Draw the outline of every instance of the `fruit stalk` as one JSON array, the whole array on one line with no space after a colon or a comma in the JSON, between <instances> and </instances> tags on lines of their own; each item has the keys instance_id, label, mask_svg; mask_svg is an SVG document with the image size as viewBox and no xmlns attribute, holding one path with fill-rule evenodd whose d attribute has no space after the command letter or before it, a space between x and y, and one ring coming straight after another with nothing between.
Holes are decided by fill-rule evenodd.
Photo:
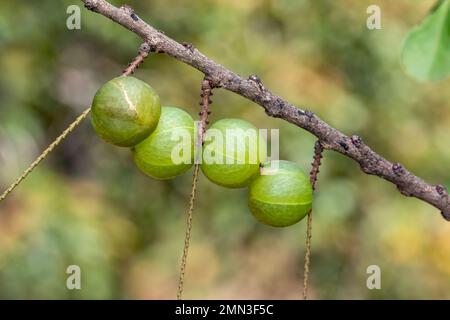
<instances>
[{"instance_id":1,"label":"fruit stalk","mask_svg":"<svg viewBox=\"0 0 450 320\"><path fill-rule=\"evenodd\" d=\"M145 43L142 43L139 49L138 54L127 67L123 71L122 75L124 76L128 76L134 74L135 71L148 55L151 49L150 45L148 43L144 42Z\"/></svg>"},{"instance_id":2,"label":"fruit stalk","mask_svg":"<svg viewBox=\"0 0 450 320\"><path fill-rule=\"evenodd\" d=\"M303 294L303 299L306 300L307 298L308 285L309 275L310 259L311 255L312 231L312 208L308 214L307 224L306 247L305 257L304 262L304 271ZM319 170L324 149L320 140L315 143L314 149L314 153L312 165L310 173L310 180L313 191L315 191Z\"/></svg>"},{"instance_id":3,"label":"fruit stalk","mask_svg":"<svg viewBox=\"0 0 450 320\"><path fill-rule=\"evenodd\" d=\"M0 198L0 202L4 200L28 175L32 172L34 168L38 166L59 144L87 117L90 112L90 108L88 108L80 115L47 147L19 177L1 194Z\"/></svg>"},{"instance_id":4,"label":"fruit stalk","mask_svg":"<svg viewBox=\"0 0 450 320\"><path fill-rule=\"evenodd\" d=\"M324 149L322 144L319 139L315 144L314 148L314 152L313 161L311 165L310 177L310 181L314 192L315 188L316 190L317 176L318 178L319 169L321 164L321 160L323 156L323 151Z\"/></svg>"},{"instance_id":5,"label":"fruit stalk","mask_svg":"<svg viewBox=\"0 0 450 320\"><path fill-rule=\"evenodd\" d=\"M213 101L209 98L213 95L211 86L210 81L205 78L202 82L201 91L200 95L201 99L200 103L201 109L199 113L200 121L198 126L197 145L197 157L201 152L207 125L209 124L208 118L210 113L209 106ZM199 164L198 157L196 158L196 164Z\"/></svg>"},{"instance_id":6,"label":"fruit stalk","mask_svg":"<svg viewBox=\"0 0 450 320\"><path fill-rule=\"evenodd\" d=\"M196 144L196 152L194 172L193 176L191 193L190 194L190 200L186 218L186 229L183 252L181 263L178 289L177 296L177 300L181 300L183 292L186 266L189 249L192 226L194 204L195 204L198 177L200 166L200 162L202 151L202 147L207 125L209 124L208 117L210 113L209 106L212 102L210 98L212 95L212 87L210 81L206 78L202 80L200 100L201 109L199 113L200 119L198 126Z\"/></svg>"}]
</instances>

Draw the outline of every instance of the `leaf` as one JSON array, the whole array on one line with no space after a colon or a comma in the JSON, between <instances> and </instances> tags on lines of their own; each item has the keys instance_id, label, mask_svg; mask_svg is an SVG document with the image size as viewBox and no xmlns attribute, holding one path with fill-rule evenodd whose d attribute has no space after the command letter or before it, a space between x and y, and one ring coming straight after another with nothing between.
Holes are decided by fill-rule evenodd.
<instances>
[{"instance_id":1,"label":"leaf","mask_svg":"<svg viewBox=\"0 0 450 320\"><path fill-rule=\"evenodd\" d=\"M420 25L414 28L407 36L404 44L401 57L403 66L408 74L419 80L428 80L435 81L444 79L450 75L450 0L441 0Z\"/></svg>"}]
</instances>

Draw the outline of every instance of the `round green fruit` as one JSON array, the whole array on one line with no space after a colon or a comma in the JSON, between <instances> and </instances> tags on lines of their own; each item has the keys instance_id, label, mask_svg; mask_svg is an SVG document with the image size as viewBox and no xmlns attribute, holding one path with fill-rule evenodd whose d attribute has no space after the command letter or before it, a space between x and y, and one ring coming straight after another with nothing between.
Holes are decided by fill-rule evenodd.
<instances>
[{"instance_id":1,"label":"round green fruit","mask_svg":"<svg viewBox=\"0 0 450 320\"><path fill-rule=\"evenodd\" d=\"M97 92L93 100L92 107L92 123L94 128L101 138L108 142L118 146L129 147L133 146L140 142L151 134L156 127L161 114L160 102L159 97L152 87L140 80L133 77L126 76L122 76L113 79L104 84Z\"/></svg>"},{"instance_id":2,"label":"round green fruit","mask_svg":"<svg viewBox=\"0 0 450 320\"><path fill-rule=\"evenodd\" d=\"M300 166L295 163L287 161L278 161L278 170L276 170L277 162L273 161L269 165L264 167L260 176L253 180L249 188L249 208L256 219L265 224L276 227L284 227L292 225L304 218L312 208L313 192L308 176L303 171ZM274 170L272 174L263 174L269 170Z\"/></svg>"},{"instance_id":3,"label":"round green fruit","mask_svg":"<svg viewBox=\"0 0 450 320\"><path fill-rule=\"evenodd\" d=\"M249 122L239 119L223 119L216 122L207 130L203 147L203 155L201 167L202 171L209 180L221 186L232 188L239 188L247 186L254 177L259 173L260 163L265 161L267 151L266 141L259 137L258 129Z\"/></svg>"},{"instance_id":4,"label":"round green fruit","mask_svg":"<svg viewBox=\"0 0 450 320\"><path fill-rule=\"evenodd\" d=\"M156 179L169 179L182 174L192 167L194 160L194 131L194 121L190 115L177 107L162 107L160 120L154 132L148 137L132 149L134 156L134 161L138 168L146 174Z\"/></svg>"}]
</instances>

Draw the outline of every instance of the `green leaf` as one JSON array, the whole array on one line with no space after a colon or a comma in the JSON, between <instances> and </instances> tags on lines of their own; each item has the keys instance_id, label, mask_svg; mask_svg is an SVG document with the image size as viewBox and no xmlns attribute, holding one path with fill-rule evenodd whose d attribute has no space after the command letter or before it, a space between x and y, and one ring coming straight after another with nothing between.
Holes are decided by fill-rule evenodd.
<instances>
[{"instance_id":1,"label":"green leaf","mask_svg":"<svg viewBox=\"0 0 450 320\"><path fill-rule=\"evenodd\" d=\"M438 4L419 26L415 27L407 36L404 44L401 59L407 73L418 80L430 80L435 81L444 79L450 75L450 0L441 0Z\"/></svg>"}]
</instances>

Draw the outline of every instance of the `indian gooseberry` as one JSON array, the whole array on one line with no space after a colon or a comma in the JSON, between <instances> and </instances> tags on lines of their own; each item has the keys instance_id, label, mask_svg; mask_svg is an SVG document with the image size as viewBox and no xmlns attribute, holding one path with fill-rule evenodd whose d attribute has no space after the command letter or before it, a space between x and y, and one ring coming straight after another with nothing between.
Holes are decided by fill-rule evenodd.
<instances>
[{"instance_id":1,"label":"indian gooseberry","mask_svg":"<svg viewBox=\"0 0 450 320\"><path fill-rule=\"evenodd\" d=\"M257 128L250 123L240 119L221 119L213 124L206 132L203 147L203 155L201 167L202 171L209 180L221 186L232 188L239 188L247 186L250 182L252 178L258 174L261 162L264 162L267 154L266 141L260 137Z\"/></svg>"},{"instance_id":2,"label":"indian gooseberry","mask_svg":"<svg viewBox=\"0 0 450 320\"><path fill-rule=\"evenodd\" d=\"M271 161L269 165L264 167L262 171L263 174L254 179L249 187L249 208L256 219L265 224L276 227L284 227L292 225L303 219L312 208L313 193L311 185L307 175L303 171L300 166L295 163L287 161L278 161L278 170L275 171L275 161ZM273 169L272 174L263 175L265 170Z\"/></svg>"},{"instance_id":3,"label":"indian gooseberry","mask_svg":"<svg viewBox=\"0 0 450 320\"><path fill-rule=\"evenodd\" d=\"M169 179L182 174L192 167L194 156L194 120L189 114L179 108L164 106L161 110L161 116L158 125L153 133L133 148L134 161L138 168L146 174L156 179Z\"/></svg>"},{"instance_id":4,"label":"indian gooseberry","mask_svg":"<svg viewBox=\"0 0 450 320\"><path fill-rule=\"evenodd\" d=\"M128 76L120 76L109 81L102 86L97 92L93 100L92 107L92 123L94 128L101 138L108 142L118 146L130 147L135 145L150 135L156 127L160 116L160 101L159 97L152 87L141 80Z\"/></svg>"}]
</instances>

